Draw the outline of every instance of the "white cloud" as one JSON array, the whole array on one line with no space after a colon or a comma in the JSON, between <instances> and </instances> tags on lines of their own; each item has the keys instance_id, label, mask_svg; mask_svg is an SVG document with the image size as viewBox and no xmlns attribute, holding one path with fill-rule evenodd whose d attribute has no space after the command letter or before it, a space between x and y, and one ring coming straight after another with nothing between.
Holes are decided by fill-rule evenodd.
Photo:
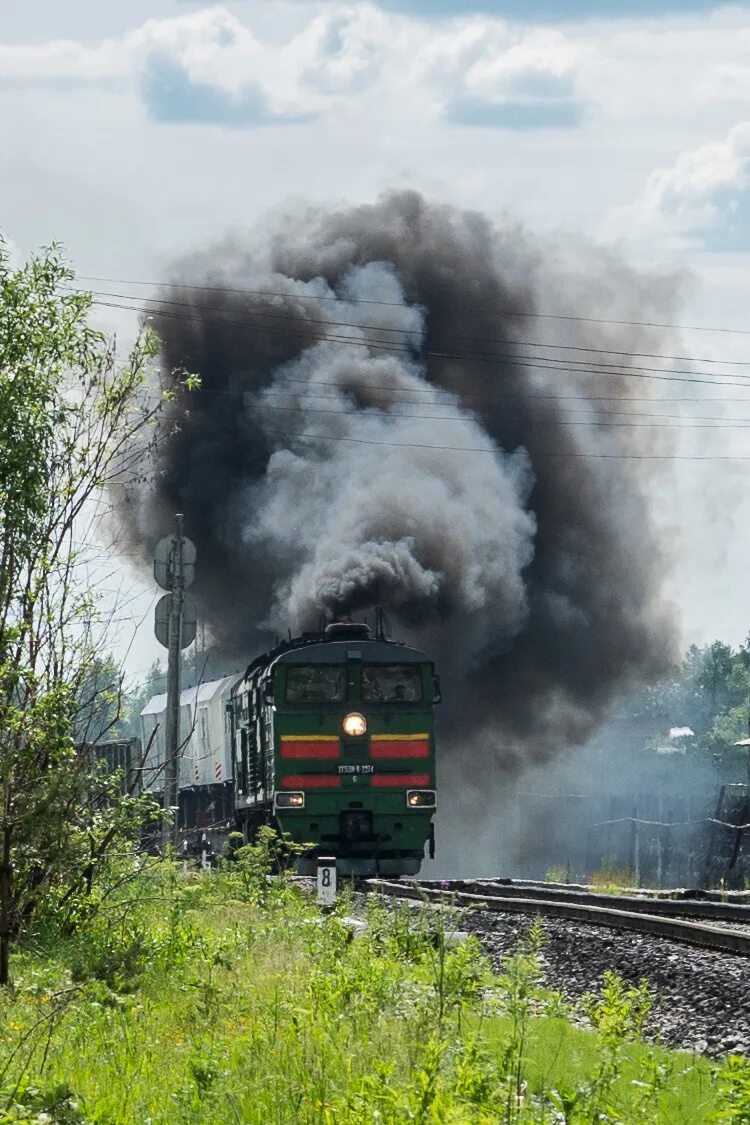
<instances>
[{"instance_id":1,"label":"white cloud","mask_svg":"<svg viewBox=\"0 0 750 1125\"><path fill-rule=\"evenodd\" d=\"M268 50L249 28L224 8L213 8L166 20L151 20L127 37L126 48L131 55L133 68L140 81L142 94L152 117L169 121L198 121L235 124L256 123L296 116L313 107L303 103L287 69L280 62L277 51Z\"/></svg>"},{"instance_id":2,"label":"white cloud","mask_svg":"<svg viewBox=\"0 0 750 1125\"><path fill-rule=\"evenodd\" d=\"M106 40L92 46L60 41L33 46L0 46L0 81L20 85L136 83L152 116L161 120L248 124L316 117L368 89L386 91L407 88L430 97L436 114L442 110L456 121L474 125L472 114L485 115L484 124L501 124L504 111L538 114L541 120L561 109L572 119L580 110L574 80L581 49L555 29L522 30L497 19L476 18L435 27L384 12L373 4L361 3L318 9L299 32L280 42L266 42L225 6L208 8L165 19L152 19L117 40Z\"/></svg>"},{"instance_id":3,"label":"white cloud","mask_svg":"<svg viewBox=\"0 0 750 1125\"><path fill-rule=\"evenodd\" d=\"M213 97L210 108L218 121L223 104L229 115L246 110L264 120L280 120L324 112L332 101L372 81L392 39L385 26L394 21L366 4L319 12L297 34L278 44L261 41L245 23L224 7L208 8L167 19L151 19L119 40L106 40L91 46L62 40L34 46L0 45L0 82L8 85L86 85L128 80L139 84L149 109L162 118L170 105L171 120L200 120L198 96Z\"/></svg>"},{"instance_id":4,"label":"white cloud","mask_svg":"<svg viewBox=\"0 0 750 1125\"><path fill-rule=\"evenodd\" d=\"M532 30L509 44L496 41L500 37L491 34L492 28L480 28L476 29L481 37L481 47L470 64L463 69L462 80L466 92L494 100L512 96L534 96L549 83L567 82L572 80L581 50L571 43L562 33L552 30Z\"/></svg>"},{"instance_id":5,"label":"white cloud","mask_svg":"<svg viewBox=\"0 0 750 1125\"><path fill-rule=\"evenodd\" d=\"M375 81L389 55L397 48L397 36L394 37L394 21L375 8L365 5L321 13L314 17L303 31L289 42L284 52L287 62L301 84L327 94L350 94Z\"/></svg>"},{"instance_id":6,"label":"white cloud","mask_svg":"<svg viewBox=\"0 0 750 1125\"><path fill-rule=\"evenodd\" d=\"M722 64L711 69L698 85L697 90L698 94L708 102L727 102L742 101L747 102L750 96L750 68L737 62L731 62Z\"/></svg>"},{"instance_id":7,"label":"white cloud","mask_svg":"<svg viewBox=\"0 0 750 1125\"><path fill-rule=\"evenodd\" d=\"M29 84L62 82L85 83L106 81L127 75L130 65L127 52L120 51L115 41L105 41L94 49L73 41L58 40L36 45L0 45L0 82L7 84Z\"/></svg>"},{"instance_id":8,"label":"white cloud","mask_svg":"<svg viewBox=\"0 0 750 1125\"><path fill-rule=\"evenodd\" d=\"M444 114L448 119L465 124L492 124L516 127L514 123L541 124L575 124L580 117L583 107L576 90L577 70L584 50L556 29L538 28L525 29L493 19L477 18L436 33L422 52L420 62L428 78L442 93Z\"/></svg>"},{"instance_id":9,"label":"white cloud","mask_svg":"<svg viewBox=\"0 0 750 1125\"><path fill-rule=\"evenodd\" d=\"M197 81L208 82L219 80L229 88L236 88L248 75L255 77L263 52L262 44L242 22L225 8L218 7L198 11L175 18L149 21L126 37L126 47L135 59L142 59L152 53L166 53L176 58Z\"/></svg>"},{"instance_id":10,"label":"white cloud","mask_svg":"<svg viewBox=\"0 0 750 1125\"><path fill-rule=\"evenodd\" d=\"M662 238L699 245L709 249L750 249L750 121L743 121L731 128L724 139L683 151L671 166L657 169L650 175L639 199L631 206L620 211L617 217L623 226L635 225L635 235L659 234Z\"/></svg>"}]
</instances>

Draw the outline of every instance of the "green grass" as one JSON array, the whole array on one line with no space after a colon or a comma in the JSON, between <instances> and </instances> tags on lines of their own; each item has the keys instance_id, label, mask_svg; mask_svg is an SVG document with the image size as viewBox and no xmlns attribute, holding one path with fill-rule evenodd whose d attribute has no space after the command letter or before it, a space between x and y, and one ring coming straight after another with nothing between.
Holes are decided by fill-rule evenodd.
<instances>
[{"instance_id":1,"label":"green grass","mask_svg":"<svg viewBox=\"0 0 750 1125\"><path fill-rule=\"evenodd\" d=\"M663 1050L637 1042L626 1044L622 1050L620 1072L611 1092L610 1105L616 1110L612 1120L681 1123L713 1121L712 1113L717 1105L716 1083L713 1076L714 1068L705 1060L688 1054ZM527 1077L531 1093L539 1095L546 1090L580 1090L586 1087L601 1061L601 1046L597 1036L570 1023L568 1019L552 1017L532 1021L531 1040L528 1053ZM487 1042L495 1050L500 1049L509 1030L508 1021L498 1021L486 1028Z\"/></svg>"},{"instance_id":2,"label":"green grass","mask_svg":"<svg viewBox=\"0 0 750 1125\"><path fill-rule=\"evenodd\" d=\"M63 938L49 919L15 958L15 990L0 999L0 1122L31 1121L68 1125L185 1124L332 1125L524 1122L750 1122L750 1074L741 1061L719 1069L705 1060L648 1047L639 1038L649 996L611 977L603 995L586 1004L594 1032L572 1025L560 998L544 989L538 952L544 937L537 927L495 978L474 939L453 947L445 939L446 915L370 907L366 936L352 940L338 913L326 917L294 887L266 880L261 855L251 854L227 871L185 881L165 865L102 899L99 910L77 934Z\"/></svg>"}]
</instances>

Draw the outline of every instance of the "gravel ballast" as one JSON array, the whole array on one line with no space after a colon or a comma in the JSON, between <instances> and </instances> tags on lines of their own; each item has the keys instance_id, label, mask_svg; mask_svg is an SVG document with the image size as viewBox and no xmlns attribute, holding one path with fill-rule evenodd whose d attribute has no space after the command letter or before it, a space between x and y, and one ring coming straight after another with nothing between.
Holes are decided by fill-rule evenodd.
<instances>
[{"instance_id":1,"label":"gravel ballast","mask_svg":"<svg viewBox=\"0 0 750 1125\"><path fill-rule=\"evenodd\" d=\"M636 984L645 978L654 994L654 1005L647 1028L649 1037L658 1038L665 1046L714 1055L730 1053L747 1054L750 1050L750 991L746 985L750 974L750 958L701 949L657 938L548 917L541 920L547 939L542 951L546 986L560 992L568 1002L576 1002L583 993L600 990L605 970L611 969L629 983ZM477 934L496 969L534 922L534 915L472 911L461 918L460 926Z\"/></svg>"}]
</instances>

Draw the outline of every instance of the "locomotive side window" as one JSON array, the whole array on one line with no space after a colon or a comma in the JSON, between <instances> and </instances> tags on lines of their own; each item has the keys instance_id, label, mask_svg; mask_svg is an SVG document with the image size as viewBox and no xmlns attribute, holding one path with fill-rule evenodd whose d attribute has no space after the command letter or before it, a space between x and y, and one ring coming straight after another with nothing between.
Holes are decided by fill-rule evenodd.
<instances>
[{"instance_id":1,"label":"locomotive side window","mask_svg":"<svg viewBox=\"0 0 750 1125\"><path fill-rule=\"evenodd\" d=\"M286 673L286 703L343 702L346 694L346 671L344 665L288 665Z\"/></svg>"},{"instance_id":2,"label":"locomotive side window","mask_svg":"<svg viewBox=\"0 0 750 1125\"><path fill-rule=\"evenodd\" d=\"M417 702L422 700L422 685L421 668L417 665L364 665L362 671L362 697L364 701L401 702Z\"/></svg>"}]
</instances>

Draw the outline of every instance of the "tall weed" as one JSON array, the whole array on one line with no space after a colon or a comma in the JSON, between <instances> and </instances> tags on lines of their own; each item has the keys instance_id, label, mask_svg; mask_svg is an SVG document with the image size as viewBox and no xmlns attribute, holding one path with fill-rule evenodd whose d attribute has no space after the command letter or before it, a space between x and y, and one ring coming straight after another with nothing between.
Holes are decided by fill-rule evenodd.
<instances>
[{"instance_id":1,"label":"tall weed","mask_svg":"<svg viewBox=\"0 0 750 1125\"><path fill-rule=\"evenodd\" d=\"M750 1125L750 1060L743 1056L729 1055L716 1074L717 1107L711 1120L721 1125Z\"/></svg>"},{"instance_id":2,"label":"tall weed","mask_svg":"<svg viewBox=\"0 0 750 1125\"><path fill-rule=\"evenodd\" d=\"M611 976L587 1005L594 1032L576 1031L560 1017L561 1001L544 986L544 931L537 923L494 975L476 939L455 940L461 913L386 906L371 896L365 909L366 929L354 938L344 915L357 904L347 900L333 913L324 913L289 878L276 876L272 849L261 842L248 855L205 874L184 876L177 866L163 863L141 880L112 893L96 916L53 950L36 948L19 961L17 993L0 998L0 1055L10 1062L0 1073L0 1121L36 1120L65 1125L315 1125L513 1123L664 1121L672 1086L685 1081L680 1069L671 1077L669 1058L636 1045L638 1066L631 1059L648 1007L646 995ZM577 1073L569 1067L551 1081L546 1054L555 1030L585 1039L589 1056ZM743 1075L728 1071L710 1094L734 1110L741 1104Z\"/></svg>"}]
</instances>

